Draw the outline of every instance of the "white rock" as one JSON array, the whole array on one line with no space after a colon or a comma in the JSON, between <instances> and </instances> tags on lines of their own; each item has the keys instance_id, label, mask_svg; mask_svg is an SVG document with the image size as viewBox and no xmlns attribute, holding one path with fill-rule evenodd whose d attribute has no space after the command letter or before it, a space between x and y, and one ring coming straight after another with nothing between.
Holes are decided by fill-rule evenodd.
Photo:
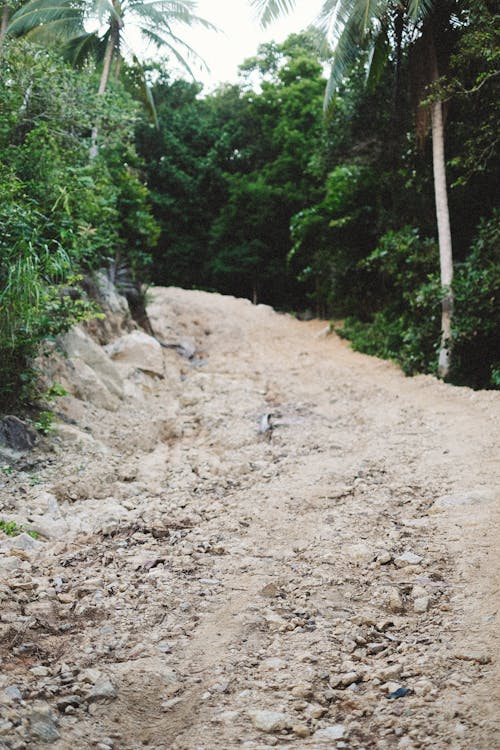
<instances>
[{"instance_id":1,"label":"white rock","mask_svg":"<svg viewBox=\"0 0 500 750\"><path fill-rule=\"evenodd\" d=\"M110 360L104 350L79 327L74 327L61 338L61 343L64 350L70 359L80 362L84 364L93 371L98 381L100 381L109 392L118 398L122 398L123 394L123 384L122 379L115 365Z\"/></svg>"},{"instance_id":2,"label":"white rock","mask_svg":"<svg viewBox=\"0 0 500 750\"><path fill-rule=\"evenodd\" d=\"M255 728L256 728L267 733L277 732L292 727L292 721L290 717L283 713L266 710L249 711L249 716Z\"/></svg>"},{"instance_id":3,"label":"white rock","mask_svg":"<svg viewBox=\"0 0 500 750\"><path fill-rule=\"evenodd\" d=\"M421 563L423 559L423 557L414 553L410 551L406 551L406 552L399 556L394 559L394 562L397 567L403 567L409 565L417 565Z\"/></svg>"},{"instance_id":4,"label":"white rock","mask_svg":"<svg viewBox=\"0 0 500 750\"><path fill-rule=\"evenodd\" d=\"M106 350L114 361L160 377L164 376L163 352L160 343L154 338L141 331L134 331L117 340L106 347Z\"/></svg>"},{"instance_id":5,"label":"white rock","mask_svg":"<svg viewBox=\"0 0 500 750\"><path fill-rule=\"evenodd\" d=\"M423 613L427 611L429 607L429 596L424 596L415 599L414 601L413 608L415 613Z\"/></svg>"},{"instance_id":6,"label":"white rock","mask_svg":"<svg viewBox=\"0 0 500 750\"><path fill-rule=\"evenodd\" d=\"M374 559L375 555L372 548L367 545L363 543L358 543L345 546L345 554L352 560L356 562L365 563L371 562Z\"/></svg>"},{"instance_id":7,"label":"white rock","mask_svg":"<svg viewBox=\"0 0 500 750\"><path fill-rule=\"evenodd\" d=\"M389 593L388 598L388 606L391 611L396 613L401 612L404 608L403 600L397 588L392 588Z\"/></svg>"},{"instance_id":8,"label":"white rock","mask_svg":"<svg viewBox=\"0 0 500 750\"><path fill-rule=\"evenodd\" d=\"M11 537L3 541L0 545L0 550L10 550L14 549L21 550L32 553L40 551L44 547L44 543L35 539L27 533L24 532L14 537Z\"/></svg>"},{"instance_id":9,"label":"white rock","mask_svg":"<svg viewBox=\"0 0 500 750\"><path fill-rule=\"evenodd\" d=\"M346 730L344 725L340 724L335 724L328 727L323 728L316 731L313 736L313 739L321 741L338 740L344 738L346 734Z\"/></svg>"},{"instance_id":10,"label":"white rock","mask_svg":"<svg viewBox=\"0 0 500 750\"><path fill-rule=\"evenodd\" d=\"M470 506L482 504L487 504L495 501L499 493L492 490L481 489L462 492L464 493L440 496L433 504L432 509L436 511L466 506Z\"/></svg>"}]
</instances>

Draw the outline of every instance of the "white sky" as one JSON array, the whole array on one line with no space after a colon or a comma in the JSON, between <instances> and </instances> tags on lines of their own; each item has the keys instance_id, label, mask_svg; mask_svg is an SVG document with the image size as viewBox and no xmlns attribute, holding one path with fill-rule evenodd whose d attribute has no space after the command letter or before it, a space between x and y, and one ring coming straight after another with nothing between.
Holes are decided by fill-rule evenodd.
<instances>
[{"instance_id":1,"label":"white sky","mask_svg":"<svg viewBox=\"0 0 500 750\"><path fill-rule=\"evenodd\" d=\"M213 89L220 82L235 82L237 78L237 68L246 58L254 55L260 43L273 40L278 42L282 41L291 33L298 32L305 28L316 18L324 0L296 0L296 9L263 31L257 21L255 9L250 7L250 0L198 0L197 15L208 20L220 29L219 33L197 28L179 30L179 36L191 46L205 61L210 69L210 73L193 67L193 72L198 80L204 83L205 91Z\"/></svg>"}]
</instances>

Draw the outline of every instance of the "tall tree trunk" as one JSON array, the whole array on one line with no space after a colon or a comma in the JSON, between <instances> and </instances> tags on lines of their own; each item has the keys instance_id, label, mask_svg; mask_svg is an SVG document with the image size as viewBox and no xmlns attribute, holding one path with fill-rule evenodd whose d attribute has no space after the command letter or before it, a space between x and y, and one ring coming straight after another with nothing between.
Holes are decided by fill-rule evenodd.
<instances>
[{"instance_id":1,"label":"tall tree trunk","mask_svg":"<svg viewBox=\"0 0 500 750\"><path fill-rule=\"evenodd\" d=\"M452 346L453 293L452 289L453 273L453 254L446 179L443 101L437 100L431 104L431 119L434 185L440 261L440 274L441 286L443 291L441 325L441 338L438 362L438 375L444 379L448 376L451 364ZM437 58L435 46L431 43L430 51L431 77L433 82L437 81L439 77Z\"/></svg>"},{"instance_id":2,"label":"tall tree trunk","mask_svg":"<svg viewBox=\"0 0 500 750\"><path fill-rule=\"evenodd\" d=\"M119 25L112 19L111 23L109 36L107 42L104 58L103 67L98 92L99 97L105 93L110 74L114 51L118 48L119 42ZM98 154L98 126L94 123L91 134L91 145L89 154L90 162L94 161Z\"/></svg>"},{"instance_id":3,"label":"tall tree trunk","mask_svg":"<svg viewBox=\"0 0 500 750\"><path fill-rule=\"evenodd\" d=\"M10 12L10 7L6 4L2 6L0 24L0 49L3 44L6 34Z\"/></svg>"},{"instance_id":4,"label":"tall tree trunk","mask_svg":"<svg viewBox=\"0 0 500 750\"><path fill-rule=\"evenodd\" d=\"M446 179L444 146L443 106L441 101L432 103L431 116L435 197L439 244L441 285L443 289L441 326L441 340L438 364L438 375L444 379L449 373L451 361L452 341L453 291L452 293L453 267L452 245Z\"/></svg>"}]
</instances>

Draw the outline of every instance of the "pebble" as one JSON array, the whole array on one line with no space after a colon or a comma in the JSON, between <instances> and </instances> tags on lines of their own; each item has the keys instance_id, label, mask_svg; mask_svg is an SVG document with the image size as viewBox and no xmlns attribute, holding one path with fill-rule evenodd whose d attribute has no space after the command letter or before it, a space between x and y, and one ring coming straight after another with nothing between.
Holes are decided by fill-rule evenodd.
<instances>
[{"instance_id":1,"label":"pebble","mask_svg":"<svg viewBox=\"0 0 500 750\"><path fill-rule=\"evenodd\" d=\"M429 596L424 596L418 598L414 600L413 607L415 613L424 613L428 610L429 606Z\"/></svg>"},{"instance_id":2,"label":"pebble","mask_svg":"<svg viewBox=\"0 0 500 750\"><path fill-rule=\"evenodd\" d=\"M289 716L283 713L266 710L255 710L248 713L254 727L267 733L277 732L292 727L292 722Z\"/></svg>"},{"instance_id":3,"label":"pebble","mask_svg":"<svg viewBox=\"0 0 500 750\"><path fill-rule=\"evenodd\" d=\"M115 688L111 681L107 678L100 678L94 685L85 698L90 702L108 699L113 699L117 697L117 693Z\"/></svg>"},{"instance_id":4,"label":"pebble","mask_svg":"<svg viewBox=\"0 0 500 750\"><path fill-rule=\"evenodd\" d=\"M401 612L404 608L403 600L397 588L392 588L389 593L388 598L388 606L391 611L396 613Z\"/></svg>"},{"instance_id":5,"label":"pebble","mask_svg":"<svg viewBox=\"0 0 500 750\"><path fill-rule=\"evenodd\" d=\"M338 740L344 738L346 731L344 724L335 724L318 730L313 734L313 739L321 741Z\"/></svg>"},{"instance_id":6,"label":"pebble","mask_svg":"<svg viewBox=\"0 0 500 750\"><path fill-rule=\"evenodd\" d=\"M475 651L464 651L458 652L454 654L455 658L466 661L471 661L476 662L480 664L487 664L491 662L491 656L485 652Z\"/></svg>"},{"instance_id":7,"label":"pebble","mask_svg":"<svg viewBox=\"0 0 500 750\"><path fill-rule=\"evenodd\" d=\"M31 732L40 739L45 742L55 742L60 736L50 710L48 706L44 706L33 711L29 716L29 721Z\"/></svg>"},{"instance_id":8,"label":"pebble","mask_svg":"<svg viewBox=\"0 0 500 750\"><path fill-rule=\"evenodd\" d=\"M309 737L311 733L309 727L305 724L294 724L292 727L292 731L297 737L304 738Z\"/></svg>"},{"instance_id":9,"label":"pebble","mask_svg":"<svg viewBox=\"0 0 500 750\"><path fill-rule=\"evenodd\" d=\"M405 553L394 558L394 562L397 567L404 567L408 565L419 565L423 561L423 557L414 553L410 551L406 551Z\"/></svg>"},{"instance_id":10,"label":"pebble","mask_svg":"<svg viewBox=\"0 0 500 750\"><path fill-rule=\"evenodd\" d=\"M402 670L402 666L399 664L392 664L377 671L377 677L381 680L385 681L396 680L400 677Z\"/></svg>"},{"instance_id":11,"label":"pebble","mask_svg":"<svg viewBox=\"0 0 500 750\"><path fill-rule=\"evenodd\" d=\"M15 685L12 685L5 688L4 692L11 700L16 701L20 701L23 699L22 694L19 688Z\"/></svg>"}]
</instances>

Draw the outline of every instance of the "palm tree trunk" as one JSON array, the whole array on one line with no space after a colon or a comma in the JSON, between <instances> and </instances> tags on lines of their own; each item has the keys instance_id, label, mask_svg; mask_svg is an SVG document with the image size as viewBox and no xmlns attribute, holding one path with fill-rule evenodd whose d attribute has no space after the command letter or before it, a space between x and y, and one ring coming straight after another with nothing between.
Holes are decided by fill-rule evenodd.
<instances>
[{"instance_id":1,"label":"palm tree trunk","mask_svg":"<svg viewBox=\"0 0 500 750\"><path fill-rule=\"evenodd\" d=\"M431 103L431 118L434 186L440 260L440 277L443 294L442 301L441 332L441 338L438 362L438 375L443 378L447 377L450 371L452 350L452 336L453 298L452 284L453 278L453 259L450 220L447 191L445 157L443 103L440 99ZM439 76L437 59L435 47L431 44L430 53L432 82L438 81Z\"/></svg>"},{"instance_id":2,"label":"palm tree trunk","mask_svg":"<svg viewBox=\"0 0 500 750\"><path fill-rule=\"evenodd\" d=\"M103 66L98 92L98 96L103 96L106 90L110 74L114 51L118 48L119 40L119 28L115 21L111 23L109 36L107 42L104 59ZM94 161L98 154L98 126L94 123L91 134L91 145L89 154L90 162Z\"/></svg>"},{"instance_id":3,"label":"palm tree trunk","mask_svg":"<svg viewBox=\"0 0 500 750\"><path fill-rule=\"evenodd\" d=\"M1 14L0 25L0 47L1 47L5 38L7 29L8 22L10 14L10 8L6 3L2 8Z\"/></svg>"}]
</instances>

